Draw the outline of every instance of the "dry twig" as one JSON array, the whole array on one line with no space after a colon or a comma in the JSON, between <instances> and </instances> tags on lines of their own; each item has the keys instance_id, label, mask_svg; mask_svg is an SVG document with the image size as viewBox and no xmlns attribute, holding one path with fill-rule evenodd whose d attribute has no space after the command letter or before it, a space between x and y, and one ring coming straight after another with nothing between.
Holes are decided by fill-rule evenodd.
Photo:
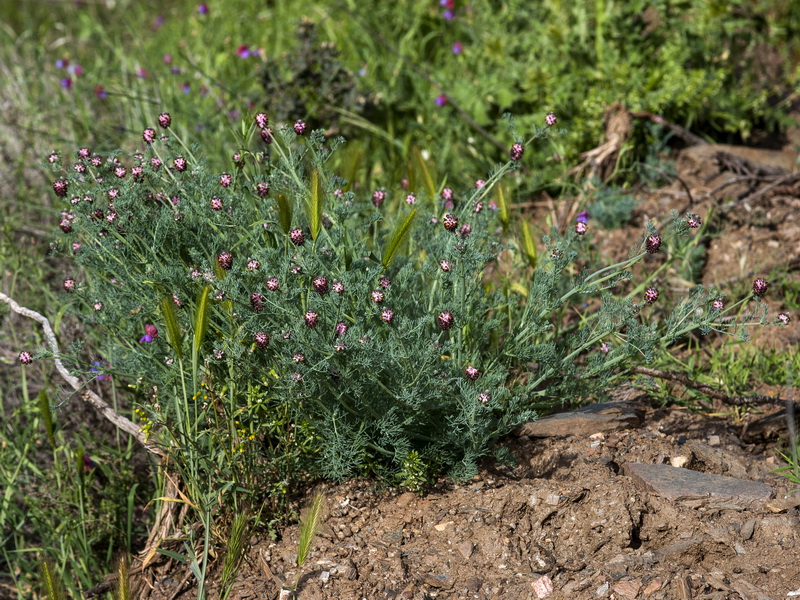
<instances>
[{"instance_id":1,"label":"dry twig","mask_svg":"<svg viewBox=\"0 0 800 600\"><path fill-rule=\"evenodd\" d=\"M106 402L95 393L86 387L82 381L69 372L59 357L60 353L57 341L51 325L46 317L37 312L20 305L4 293L0 292L0 300L7 304L13 311L23 316L33 319L42 325L47 343L54 356L54 362L57 370L62 377L79 395L83 400L91 405L103 416L120 429L133 436L147 451L160 456L164 456L164 451L155 445L147 441L144 434L139 427L127 418L113 410Z\"/></svg>"}]
</instances>

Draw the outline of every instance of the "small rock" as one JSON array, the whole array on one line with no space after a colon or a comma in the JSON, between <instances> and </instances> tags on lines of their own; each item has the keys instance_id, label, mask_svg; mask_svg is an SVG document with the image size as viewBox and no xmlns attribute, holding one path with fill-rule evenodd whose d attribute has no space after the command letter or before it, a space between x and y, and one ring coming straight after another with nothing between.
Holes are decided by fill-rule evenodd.
<instances>
[{"instance_id":1,"label":"small rock","mask_svg":"<svg viewBox=\"0 0 800 600\"><path fill-rule=\"evenodd\" d=\"M327 583L329 581L330 577L330 572L328 571L322 571L320 575L320 578L323 583Z\"/></svg>"},{"instance_id":2,"label":"small rock","mask_svg":"<svg viewBox=\"0 0 800 600\"><path fill-rule=\"evenodd\" d=\"M716 435L712 435L710 436L709 436L707 441L708 445L713 447L722 445L721 444L720 436Z\"/></svg>"},{"instance_id":3,"label":"small rock","mask_svg":"<svg viewBox=\"0 0 800 600\"><path fill-rule=\"evenodd\" d=\"M548 598L553 592L553 585L551 579L545 575L533 582L531 584L536 595L538 599Z\"/></svg>"},{"instance_id":4,"label":"small rock","mask_svg":"<svg viewBox=\"0 0 800 600\"><path fill-rule=\"evenodd\" d=\"M642 585L640 581L634 581L622 581L614 585L613 590L621 596L630 600L634 600L637 596Z\"/></svg>"},{"instance_id":5,"label":"small rock","mask_svg":"<svg viewBox=\"0 0 800 600\"><path fill-rule=\"evenodd\" d=\"M773 494L772 488L764 483L730 477L697 472L692 470L664 465L626 462L624 466L624 471L640 489L655 493L670 501L683 501L696 500L701 503L711 500L715 502L731 502L747 506L756 506L768 500ZM800 497L796 502L800 505Z\"/></svg>"},{"instance_id":6,"label":"small rock","mask_svg":"<svg viewBox=\"0 0 800 600\"><path fill-rule=\"evenodd\" d=\"M605 595L608 590L610 586L609 582L607 582L602 585L596 590L596 595L601 596Z\"/></svg>"},{"instance_id":7,"label":"small rock","mask_svg":"<svg viewBox=\"0 0 800 600\"><path fill-rule=\"evenodd\" d=\"M648 596L651 595L657 591L660 590L663 584L663 580L659 579L653 579L645 588L643 592L644 596Z\"/></svg>"},{"instance_id":8,"label":"small rock","mask_svg":"<svg viewBox=\"0 0 800 600\"><path fill-rule=\"evenodd\" d=\"M745 540L749 540L753 536L756 523L755 519L750 519L743 524L740 533L741 537Z\"/></svg>"},{"instance_id":9,"label":"small rock","mask_svg":"<svg viewBox=\"0 0 800 600\"><path fill-rule=\"evenodd\" d=\"M678 456L670 458L670 462L671 466L678 468L684 467L690 462L690 458L686 456Z\"/></svg>"},{"instance_id":10,"label":"small rock","mask_svg":"<svg viewBox=\"0 0 800 600\"><path fill-rule=\"evenodd\" d=\"M474 544L470 541L465 541L458 545L457 549L465 559L469 559L473 552L474 548Z\"/></svg>"},{"instance_id":11,"label":"small rock","mask_svg":"<svg viewBox=\"0 0 800 600\"><path fill-rule=\"evenodd\" d=\"M786 499L773 499L769 500L765 503L765 507L773 513L781 513L800 505L800 496Z\"/></svg>"},{"instance_id":12,"label":"small rock","mask_svg":"<svg viewBox=\"0 0 800 600\"><path fill-rule=\"evenodd\" d=\"M548 494L548 495L545 499L545 504L553 506L559 505L561 498L559 494L551 493L553 494Z\"/></svg>"},{"instance_id":13,"label":"small rock","mask_svg":"<svg viewBox=\"0 0 800 600\"><path fill-rule=\"evenodd\" d=\"M449 526L454 525L454 521L449 521L445 522L442 522L434 526L434 530L435 529L440 532L446 530Z\"/></svg>"},{"instance_id":14,"label":"small rock","mask_svg":"<svg viewBox=\"0 0 800 600\"><path fill-rule=\"evenodd\" d=\"M734 551L739 555L743 555L747 553L743 546L739 543L737 541L734 545Z\"/></svg>"},{"instance_id":15,"label":"small rock","mask_svg":"<svg viewBox=\"0 0 800 600\"><path fill-rule=\"evenodd\" d=\"M481 588L483 583L480 579L474 578L468 578L465 582L466 587L469 592L473 593L477 593Z\"/></svg>"},{"instance_id":16,"label":"small rock","mask_svg":"<svg viewBox=\"0 0 800 600\"><path fill-rule=\"evenodd\" d=\"M428 585L432 587L444 589L448 589L453 587L454 582L453 578L445 574L431 574L424 576L423 581Z\"/></svg>"},{"instance_id":17,"label":"small rock","mask_svg":"<svg viewBox=\"0 0 800 600\"><path fill-rule=\"evenodd\" d=\"M594 404L564 413L559 413L534 422L523 424L513 432L517 436L540 437L588 436L604 432L635 428L639 426L644 415L644 411L641 405L630 402L610 402Z\"/></svg>"},{"instance_id":18,"label":"small rock","mask_svg":"<svg viewBox=\"0 0 800 600\"><path fill-rule=\"evenodd\" d=\"M414 500L416 496L411 492L405 492L398 497L395 504L399 507L405 507Z\"/></svg>"}]
</instances>

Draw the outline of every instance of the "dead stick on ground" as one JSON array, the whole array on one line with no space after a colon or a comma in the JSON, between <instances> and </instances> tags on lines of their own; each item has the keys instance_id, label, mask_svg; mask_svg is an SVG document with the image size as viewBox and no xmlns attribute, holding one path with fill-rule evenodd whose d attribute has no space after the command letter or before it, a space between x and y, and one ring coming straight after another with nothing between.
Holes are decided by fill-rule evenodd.
<instances>
[{"instance_id":1,"label":"dead stick on ground","mask_svg":"<svg viewBox=\"0 0 800 600\"><path fill-rule=\"evenodd\" d=\"M729 405L741 405L753 403L764 404L784 404L785 400L771 396L761 395L739 396L730 396L724 392L709 385L695 382L686 375L681 373L662 371L646 367L639 366L633 368L632 372L638 374L656 378L676 381L689 388L694 389L712 398L717 399Z\"/></svg>"},{"instance_id":2,"label":"dead stick on ground","mask_svg":"<svg viewBox=\"0 0 800 600\"><path fill-rule=\"evenodd\" d=\"M128 419L114 411L107 403L95 393L87 388L80 380L69 372L59 357L60 352L56 338L48 319L36 311L21 306L6 294L0 292L0 300L8 304L13 311L21 315L35 320L41 324L44 330L46 340L54 356L54 363L59 373L80 396L85 401L90 404L108 420L120 429L130 434L150 452L164 457L164 451L152 444L147 442L143 433L138 426Z\"/></svg>"}]
</instances>

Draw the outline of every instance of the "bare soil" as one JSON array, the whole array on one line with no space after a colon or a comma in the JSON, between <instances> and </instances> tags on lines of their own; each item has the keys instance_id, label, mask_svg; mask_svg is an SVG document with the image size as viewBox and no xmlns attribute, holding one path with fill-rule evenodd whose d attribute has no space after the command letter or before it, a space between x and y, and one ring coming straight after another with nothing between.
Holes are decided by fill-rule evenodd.
<instances>
[{"instance_id":1,"label":"bare soil","mask_svg":"<svg viewBox=\"0 0 800 600\"><path fill-rule=\"evenodd\" d=\"M739 430L726 422L682 410L650 408L640 428L577 438L510 439L507 443L518 463L514 467L487 465L475 479L461 486L442 482L427 496L376 489L370 481L325 487L330 514L301 573L298 599L425 599L629 598L671 599L676 598L753 599L782 598L800 586L800 523L795 501L781 501L791 489L786 479L772 472L779 464L768 445L742 443ZM686 461L684 468L764 482L774 489L774 499L757 506L697 499L673 502L640 488L624 471L626 462L657 464ZM283 529L280 540L251 538L246 562L230 598L278 598L282 584L295 582L298 526ZM151 580L160 591L150 597L171 598L184 573L171 571Z\"/></svg>"}]
</instances>

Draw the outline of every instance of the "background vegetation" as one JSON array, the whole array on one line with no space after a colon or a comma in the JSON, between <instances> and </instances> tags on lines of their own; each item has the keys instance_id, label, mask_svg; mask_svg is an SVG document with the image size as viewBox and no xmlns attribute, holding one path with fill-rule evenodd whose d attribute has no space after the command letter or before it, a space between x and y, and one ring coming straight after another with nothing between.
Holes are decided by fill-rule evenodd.
<instances>
[{"instance_id":1,"label":"background vegetation","mask_svg":"<svg viewBox=\"0 0 800 600\"><path fill-rule=\"evenodd\" d=\"M97 350L109 341L98 324L80 320L61 290L63 279L80 275L71 259L51 250L63 206L53 194L48 154L57 150L68 170L80 146L106 156L118 148L140 147L143 127L155 127L158 113L171 112L175 136L200 154L209 173L233 171L232 153L253 148L241 124L263 109L275 124L304 119L310 128L350 140L325 166L345 181L344 192L388 191L387 217L393 223L402 217L406 192L437 202L445 185L463 195L507 158L514 139L501 115L511 112L520 135L534 131L552 110L559 124L526 150L524 167L503 180L510 218L502 243L523 246L519 206L543 189L556 196L576 191L564 174L603 137L605 110L615 103L657 115L714 141L760 141L775 138L785 125L800 82L800 4L791 0L664 0L657 2L474 1L389 3L380 1L302 2L105 0L101 2L44 2L20 0L0 4L0 290L50 318L78 370L121 412L145 426L140 409L149 398L133 379L109 374L108 355ZM129 438L116 432L64 390L47 359L19 369L17 352L44 346L40 330L9 312L0 307L2 430L0 434L0 525L0 592L28 598L39 586L38 564L48 558L74 598L97 583L97 574L113 570L117 555L139 550L148 526L143 506L165 489L165 477ZM610 229L624 223L634 204L627 185L641 162L663 161L663 131L638 123L616 166L615 177L598 192L594 223ZM292 457L277 466L267 510L247 498L253 525L284 517L285 495L306 481L318 437L310 427L299 434L288 430L291 414L273 420L276 456ZM700 380L708 366L728 372L731 393L741 393L756 379L775 378L781 369L797 372L798 354L776 357L755 353L746 368L726 348L678 366ZM362 472L391 474L390 483L419 489L442 468L408 447L391 470L366 467ZM684 262L686 279L696 283L698 248L678 245L670 258ZM798 297L797 283L776 272L769 278L789 301ZM506 284L506 293L527 278L530 272L518 264ZM537 241L553 222L530 227ZM238 462L221 462L232 473Z\"/></svg>"}]
</instances>

